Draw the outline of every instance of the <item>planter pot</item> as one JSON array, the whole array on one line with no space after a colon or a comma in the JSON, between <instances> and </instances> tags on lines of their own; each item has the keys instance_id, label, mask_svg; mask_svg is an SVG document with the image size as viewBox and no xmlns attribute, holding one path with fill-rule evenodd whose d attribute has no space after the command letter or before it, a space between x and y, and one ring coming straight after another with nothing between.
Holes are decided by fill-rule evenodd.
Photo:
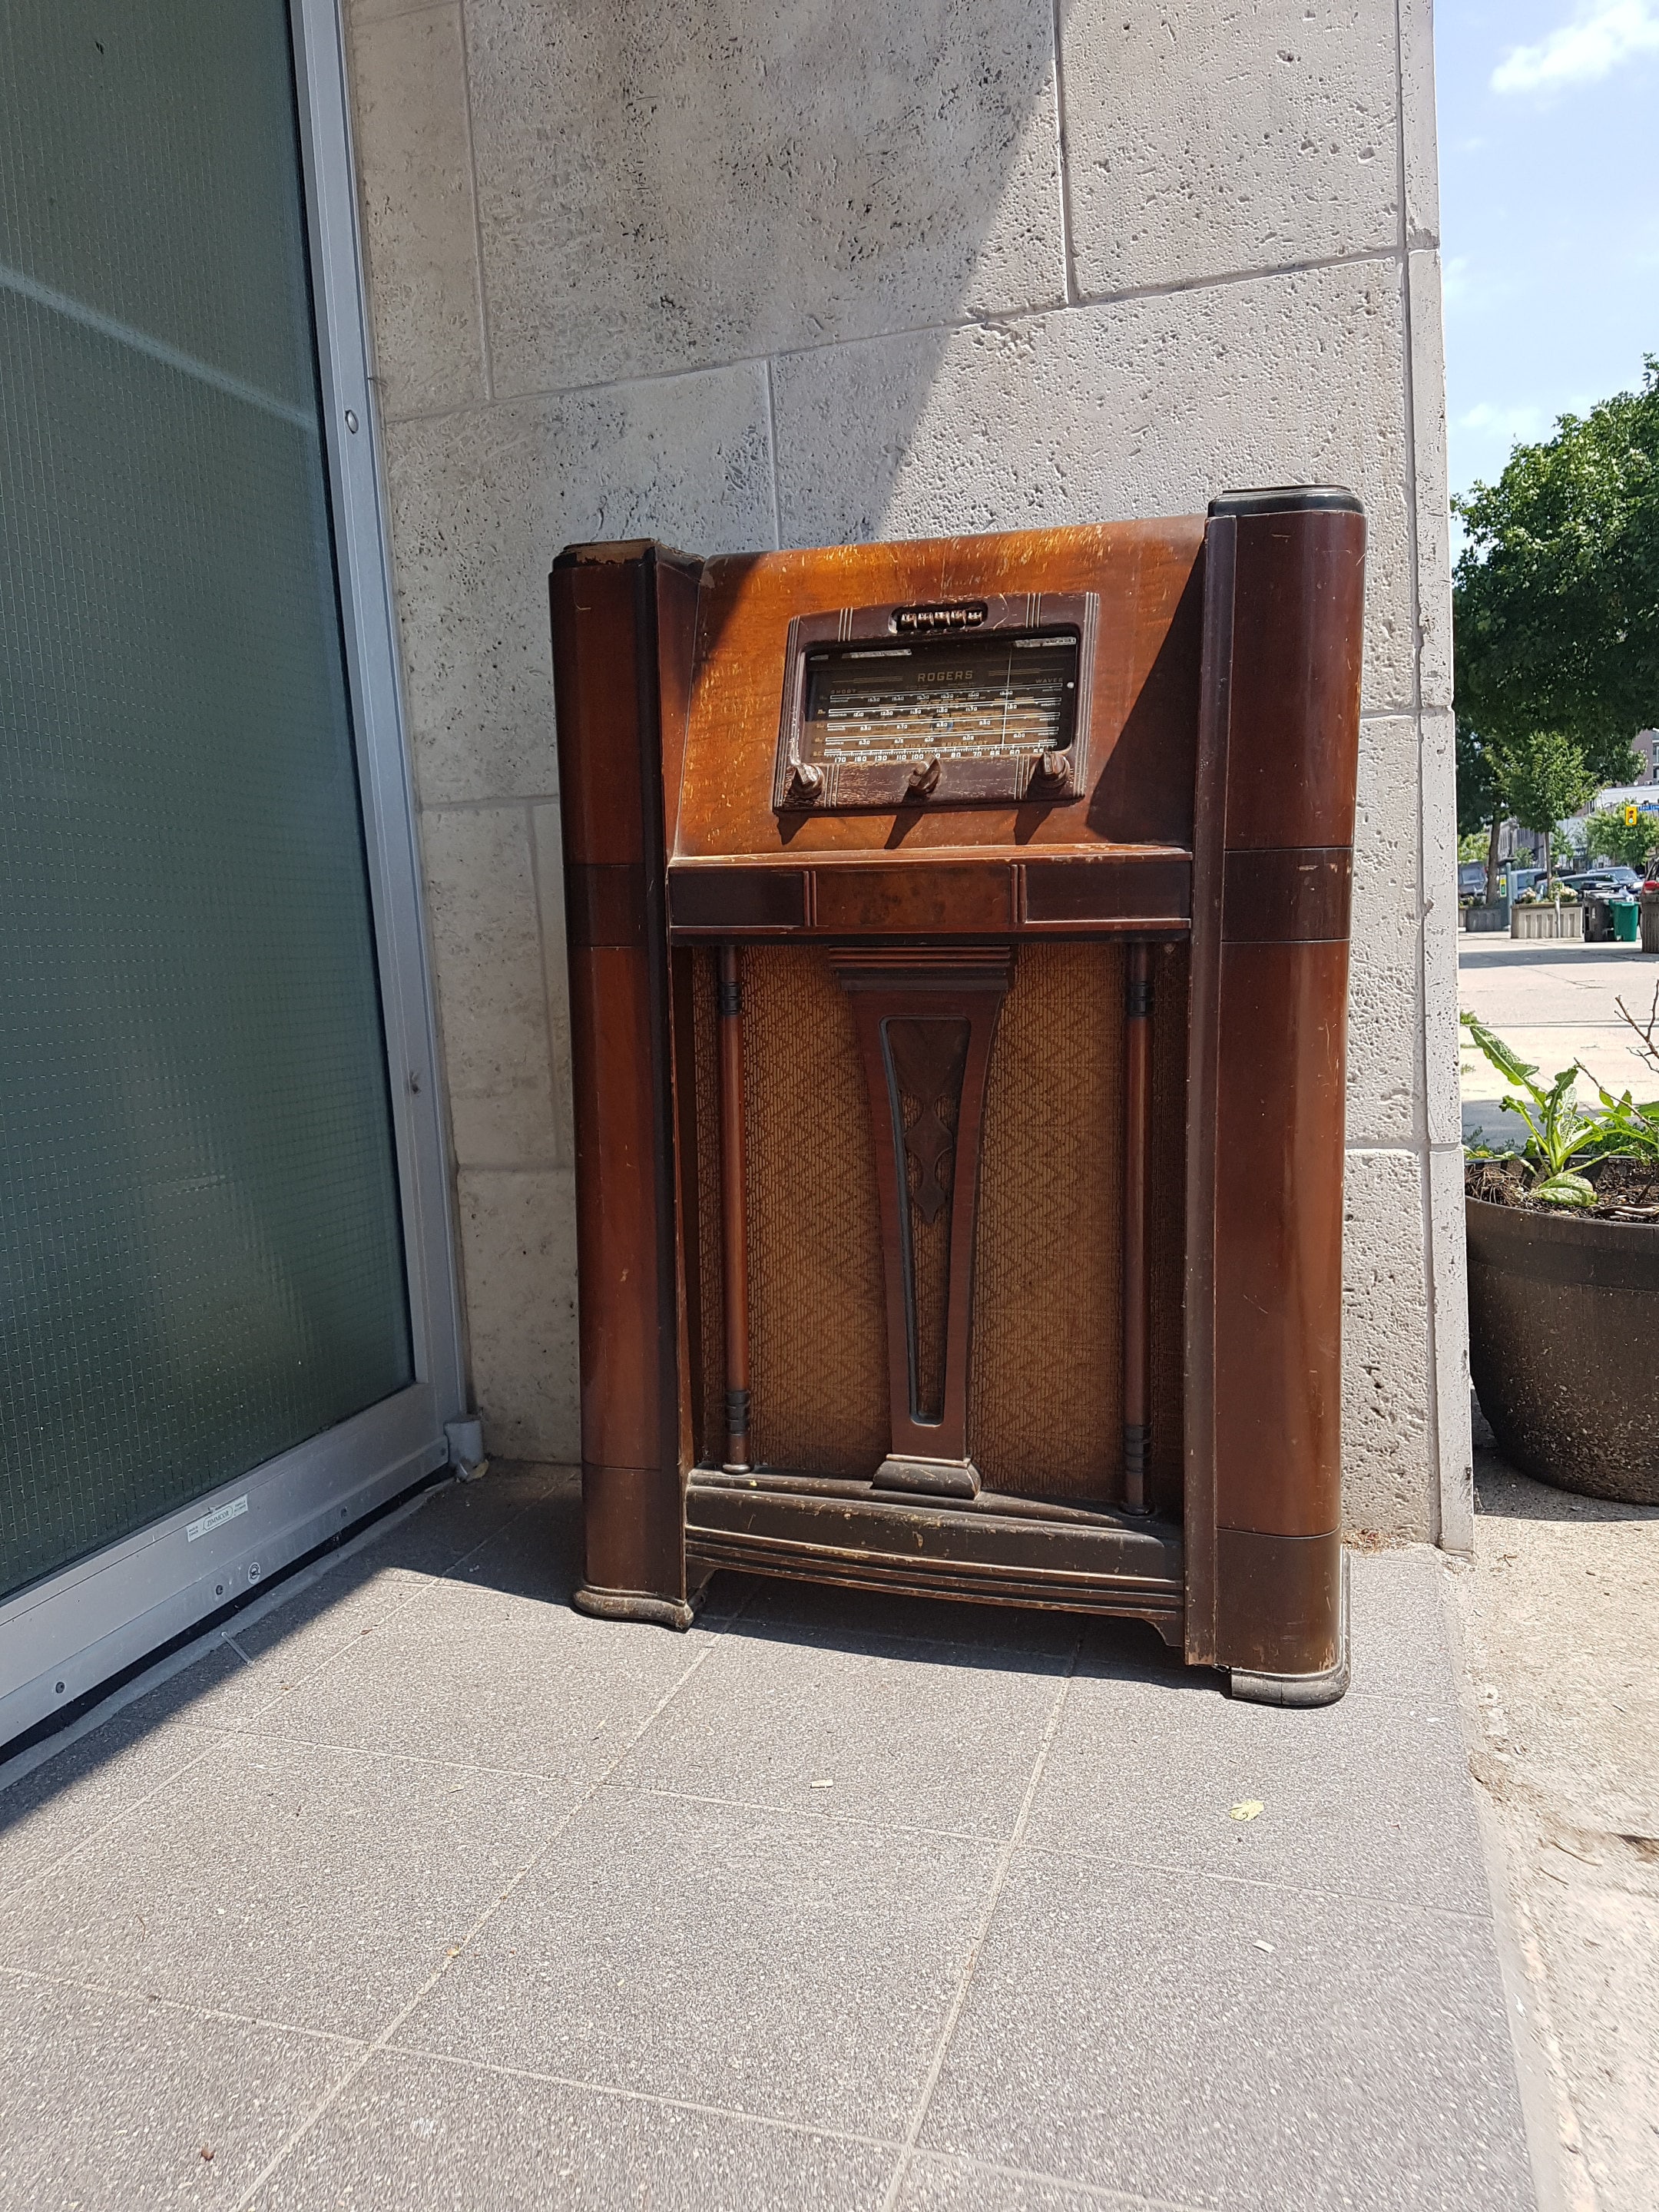
<instances>
[{"instance_id":1,"label":"planter pot","mask_svg":"<svg viewBox=\"0 0 1659 2212\"><path fill-rule=\"evenodd\" d=\"M1482 902L1473 904L1463 910L1464 928L1469 932L1506 933L1510 927L1510 907L1506 900L1489 903Z\"/></svg>"},{"instance_id":2,"label":"planter pot","mask_svg":"<svg viewBox=\"0 0 1659 2212\"><path fill-rule=\"evenodd\" d=\"M1643 893L1639 900L1639 926L1641 948L1645 952L1659 953L1659 894Z\"/></svg>"},{"instance_id":3,"label":"planter pot","mask_svg":"<svg viewBox=\"0 0 1659 2212\"><path fill-rule=\"evenodd\" d=\"M1583 910L1578 905L1522 907L1517 905L1511 908L1510 927L1512 939L1581 939L1583 935Z\"/></svg>"},{"instance_id":4,"label":"planter pot","mask_svg":"<svg viewBox=\"0 0 1659 2212\"><path fill-rule=\"evenodd\" d=\"M1565 1490L1631 1503L1659 1504L1659 1413L1653 1387L1655 1344L1659 1341L1659 1225L1528 1211L1466 1197L1472 1376L1480 1405L1505 1455L1525 1473Z\"/></svg>"}]
</instances>

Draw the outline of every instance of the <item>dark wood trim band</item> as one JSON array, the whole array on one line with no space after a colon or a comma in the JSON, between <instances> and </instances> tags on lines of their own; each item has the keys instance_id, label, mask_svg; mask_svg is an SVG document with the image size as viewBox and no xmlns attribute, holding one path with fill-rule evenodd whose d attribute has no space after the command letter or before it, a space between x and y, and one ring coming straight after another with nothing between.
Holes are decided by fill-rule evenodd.
<instances>
[{"instance_id":1,"label":"dark wood trim band","mask_svg":"<svg viewBox=\"0 0 1659 2212\"><path fill-rule=\"evenodd\" d=\"M1336 1665L1340 1650L1341 1546L1340 1532L1334 1529L1314 1536L1295 1537L1222 1527L1218 1532L1220 1602L1218 1629L1227 1665L1254 1672L1281 1675L1317 1675Z\"/></svg>"},{"instance_id":2,"label":"dark wood trim band","mask_svg":"<svg viewBox=\"0 0 1659 2212\"><path fill-rule=\"evenodd\" d=\"M1346 940L1349 938L1352 863L1352 848L1346 847L1235 849L1225 855L1221 936L1228 943L1310 943Z\"/></svg>"},{"instance_id":3,"label":"dark wood trim band","mask_svg":"<svg viewBox=\"0 0 1659 2212\"><path fill-rule=\"evenodd\" d=\"M707 1482L694 1470L686 1494L687 1553L696 1565L793 1575L861 1587L908 1588L921 1593L1139 1617L1156 1621L1171 1641L1179 1641L1184 1586L1182 1533L1174 1524L1152 1521L1111 1524L1047 1522L933 1501L893 1498L849 1499Z\"/></svg>"},{"instance_id":4,"label":"dark wood trim band","mask_svg":"<svg viewBox=\"0 0 1659 2212\"><path fill-rule=\"evenodd\" d=\"M670 865L668 874L669 923L676 942L812 933L827 937L914 935L930 937L1132 932L1167 938L1187 934L1191 908L1191 863L1185 853L1118 853L1018 861L999 857L953 858L945 861L905 854L889 861L834 862L813 866L698 861Z\"/></svg>"}]
</instances>

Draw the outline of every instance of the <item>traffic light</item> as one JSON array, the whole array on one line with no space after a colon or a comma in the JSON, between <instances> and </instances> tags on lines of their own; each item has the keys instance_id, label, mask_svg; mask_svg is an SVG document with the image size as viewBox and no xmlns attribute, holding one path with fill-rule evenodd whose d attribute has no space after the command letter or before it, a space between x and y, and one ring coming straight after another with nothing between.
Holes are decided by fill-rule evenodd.
<instances>
[{"instance_id":1,"label":"traffic light","mask_svg":"<svg viewBox=\"0 0 1659 2212\"><path fill-rule=\"evenodd\" d=\"M1624 822L1626 826L1635 826L1639 817L1639 809L1634 802L1626 802L1624 810Z\"/></svg>"}]
</instances>

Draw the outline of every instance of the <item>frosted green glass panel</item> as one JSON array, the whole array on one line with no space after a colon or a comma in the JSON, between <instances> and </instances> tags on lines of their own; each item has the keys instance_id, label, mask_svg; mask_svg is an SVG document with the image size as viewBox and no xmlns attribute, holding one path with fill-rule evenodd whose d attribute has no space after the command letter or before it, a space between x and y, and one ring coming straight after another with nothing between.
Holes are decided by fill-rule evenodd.
<instances>
[{"instance_id":1,"label":"frosted green glass panel","mask_svg":"<svg viewBox=\"0 0 1659 2212\"><path fill-rule=\"evenodd\" d=\"M413 1379L398 1189L319 414L287 9L276 0L0 0L0 1595L95 1549L388 1395Z\"/></svg>"}]
</instances>

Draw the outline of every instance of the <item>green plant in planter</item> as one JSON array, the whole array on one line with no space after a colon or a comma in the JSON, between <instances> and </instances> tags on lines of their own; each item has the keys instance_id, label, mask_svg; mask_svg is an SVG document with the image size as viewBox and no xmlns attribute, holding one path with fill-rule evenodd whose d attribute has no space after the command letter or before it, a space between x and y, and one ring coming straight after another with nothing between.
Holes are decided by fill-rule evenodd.
<instances>
[{"instance_id":1,"label":"green plant in planter","mask_svg":"<svg viewBox=\"0 0 1659 2212\"><path fill-rule=\"evenodd\" d=\"M1659 1104L1638 1105L1630 1091L1615 1097L1577 1062L1559 1073L1547 1087L1540 1082L1538 1066L1527 1063L1474 1015L1464 1011L1460 1019L1475 1045L1503 1077L1525 1096L1504 1097L1501 1109L1518 1115L1529 1133L1519 1156L1531 1178L1528 1195L1553 1205L1580 1208L1595 1203L1596 1191L1580 1170L1607 1159L1659 1162ZM1576 1095L1577 1079L1582 1073L1595 1087L1599 1103L1593 1108L1581 1108ZM1475 1156L1491 1156L1484 1145Z\"/></svg>"}]
</instances>

